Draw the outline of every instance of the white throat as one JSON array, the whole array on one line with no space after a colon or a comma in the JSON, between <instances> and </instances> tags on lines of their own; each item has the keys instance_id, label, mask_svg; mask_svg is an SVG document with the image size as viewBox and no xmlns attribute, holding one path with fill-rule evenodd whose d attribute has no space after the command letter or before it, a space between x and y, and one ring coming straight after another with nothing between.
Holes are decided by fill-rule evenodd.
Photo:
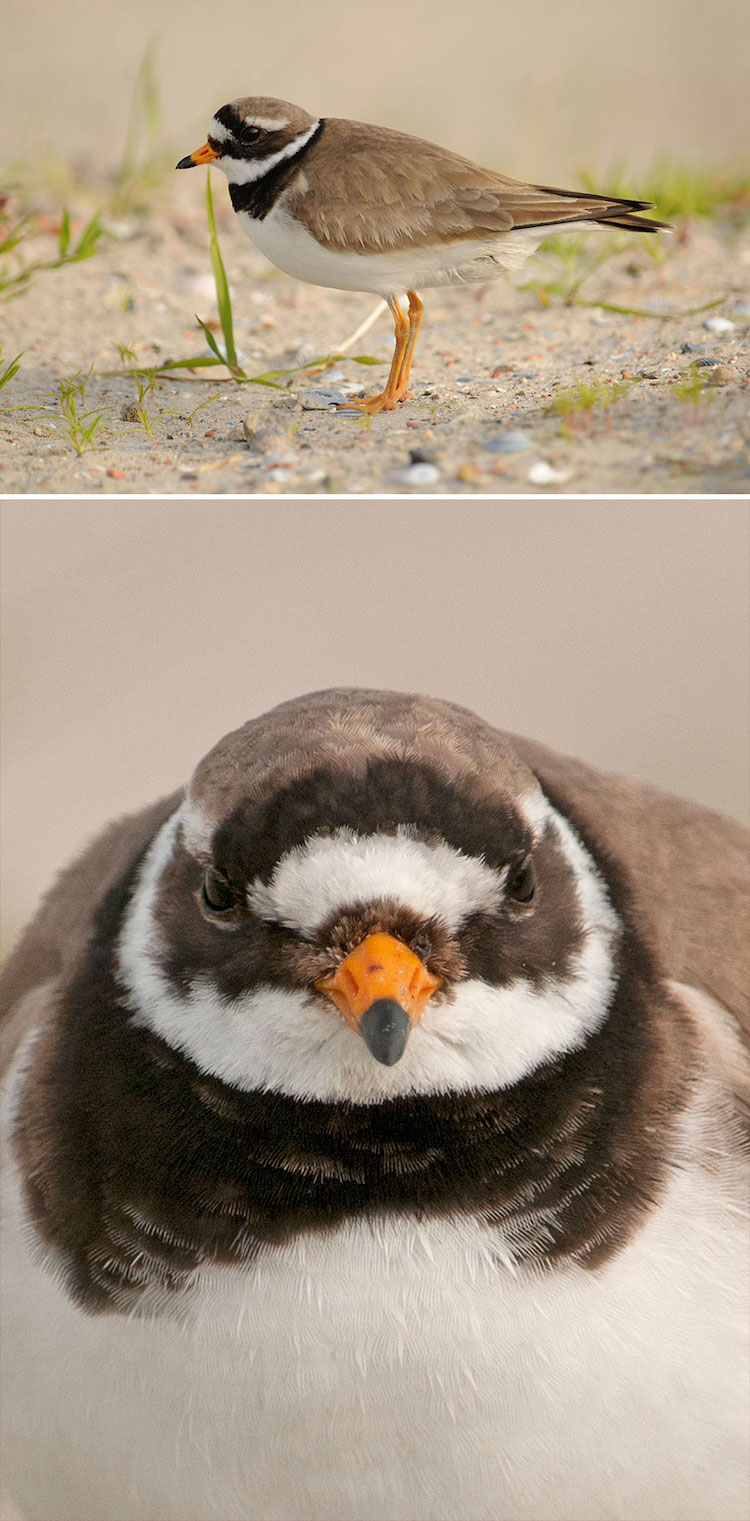
<instances>
[{"instance_id":1,"label":"white throat","mask_svg":"<svg viewBox=\"0 0 750 1521\"><path fill-rule=\"evenodd\" d=\"M524 978L499 989L475 977L459 984L449 999L429 1003L399 1062L389 1069L373 1059L361 1039L322 995L262 986L233 1001L222 1000L208 976L195 978L187 994L178 993L160 968L159 956L164 947L154 911L161 877L189 811L185 803L158 832L144 863L119 942L120 978L137 1023L148 1026L204 1070L243 1090L266 1089L306 1099L371 1103L398 1096L506 1088L561 1053L580 1047L606 1016L615 986L613 951L620 925L595 865L567 821L547 804L547 813L575 879L584 936L567 975L536 987ZM502 893L502 875L446 846L437 846L432 866L409 834L365 840L342 831L330 840L318 840L284 858L267 888L252 887L250 904L269 915L282 911L300 928L322 922L357 882L363 883L370 847L375 871L368 896L388 896L410 908L444 914L446 924L458 914L458 884L465 873L464 917L478 904ZM326 867L335 865L336 890L327 882Z\"/></svg>"}]
</instances>

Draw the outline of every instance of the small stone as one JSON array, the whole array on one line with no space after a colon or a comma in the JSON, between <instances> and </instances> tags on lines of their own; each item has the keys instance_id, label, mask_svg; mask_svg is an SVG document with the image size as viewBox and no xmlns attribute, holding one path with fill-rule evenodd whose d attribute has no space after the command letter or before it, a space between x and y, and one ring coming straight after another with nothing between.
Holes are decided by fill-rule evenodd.
<instances>
[{"instance_id":1,"label":"small stone","mask_svg":"<svg viewBox=\"0 0 750 1521\"><path fill-rule=\"evenodd\" d=\"M686 342L685 342L680 345L680 352L685 353L695 353L701 351L706 345L704 340L698 343Z\"/></svg>"},{"instance_id":2,"label":"small stone","mask_svg":"<svg viewBox=\"0 0 750 1521\"><path fill-rule=\"evenodd\" d=\"M397 474L396 479L399 484L412 487L424 487L433 485L440 479L440 471L435 465L425 462L412 464Z\"/></svg>"},{"instance_id":3,"label":"small stone","mask_svg":"<svg viewBox=\"0 0 750 1521\"><path fill-rule=\"evenodd\" d=\"M531 440L528 435L521 430L507 428L483 444L483 448L490 452L504 454L522 452L531 446Z\"/></svg>"},{"instance_id":4,"label":"small stone","mask_svg":"<svg viewBox=\"0 0 750 1521\"><path fill-rule=\"evenodd\" d=\"M750 302L743 301L735 304L734 309L735 316L750 316Z\"/></svg>"},{"instance_id":5,"label":"small stone","mask_svg":"<svg viewBox=\"0 0 750 1521\"><path fill-rule=\"evenodd\" d=\"M125 471L110 466L106 471L106 476L115 479L125 479Z\"/></svg>"},{"instance_id":6,"label":"small stone","mask_svg":"<svg viewBox=\"0 0 750 1521\"><path fill-rule=\"evenodd\" d=\"M703 324L704 328L711 332L719 334L727 334L734 331L735 325L730 319L722 316L713 316L706 319Z\"/></svg>"},{"instance_id":7,"label":"small stone","mask_svg":"<svg viewBox=\"0 0 750 1521\"><path fill-rule=\"evenodd\" d=\"M571 479L572 472L557 469L546 461L539 461L532 465L528 473L528 479L531 484L542 486L562 484Z\"/></svg>"},{"instance_id":8,"label":"small stone","mask_svg":"<svg viewBox=\"0 0 750 1521\"><path fill-rule=\"evenodd\" d=\"M120 412L120 418L125 421L130 422L139 422L139 403L133 401L122 405Z\"/></svg>"},{"instance_id":9,"label":"small stone","mask_svg":"<svg viewBox=\"0 0 750 1521\"><path fill-rule=\"evenodd\" d=\"M320 387L303 388L299 393L299 399L304 410L334 411L337 407L345 405L347 399L343 392L337 389Z\"/></svg>"},{"instance_id":10,"label":"small stone","mask_svg":"<svg viewBox=\"0 0 750 1521\"><path fill-rule=\"evenodd\" d=\"M720 363L711 369L708 378L710 384L715 385L723 384L735 378L734 372L731 367Z\"/></svg>"},{"instance_id":11,"label":"small stone","mask_svg":"<svg viewBox=\"0 0 750 1521\"><path fill-rule=\"evenodd\" d=\"M602 311L596 311L593 316L593 323L601 326L609 324L611 318L609 314Z\"/></svg>"},{"instance_id":12,"label":"small stone","mask_svg":"<svg viewBox=\"0 0 750 1521\"><path fill-rule=\"evenodd\" d=\"M434 449L419 446L409 450L409 460L411 465L422 464L430 464L432 465L436 463L436 455Z\"/></svg>"},{"instance_id":13,"label":"small stone","mask_svg":"<svg viewBox=\"0 0 750 1521\"><path fill-rule=\"evenodd\" d=\"M714 356L704 356L698 358L694 361L696 368L713 367L721 365L721 360Z\"/></svg>"}]
</instances>

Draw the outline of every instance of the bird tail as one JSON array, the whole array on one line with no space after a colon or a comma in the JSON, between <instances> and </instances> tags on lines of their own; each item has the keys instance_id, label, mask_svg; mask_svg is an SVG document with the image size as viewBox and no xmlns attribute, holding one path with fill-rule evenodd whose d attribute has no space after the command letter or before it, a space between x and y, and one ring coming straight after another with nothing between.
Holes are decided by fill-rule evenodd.
<instances>
[{"instance_id":1,"label":"bird tail","mask_svg":"<svg viewBox=\"0 0 750 1521\"><path fill-rule=\"evenodd\" d=\"M654 204L636 200L575 192L544 186L533 187L551 195L576 202L575 220L588 221L600 225L644 232L656 232L660 230L671 230L671 224L654 219L641 217L638 213L654 209ZM563 223L568 220L568 216L562 215L555 222Z\"/></svg>"}]
</instances>

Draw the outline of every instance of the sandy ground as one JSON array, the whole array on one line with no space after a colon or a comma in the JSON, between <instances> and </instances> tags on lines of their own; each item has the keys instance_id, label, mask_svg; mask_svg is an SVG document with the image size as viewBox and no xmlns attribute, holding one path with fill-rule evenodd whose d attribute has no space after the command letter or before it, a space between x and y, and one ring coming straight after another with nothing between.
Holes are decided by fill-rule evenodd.
<instances>
[{"instance_id":1,"label":"sandy ground","mask_svg":"<svg viewBox=\"0 0 750 1521\"><path fill-rule=\"evenodd\" d=\"M426 317L413 374L413 400L370 421L351 411L321 410L314 393L322 386L340 394L383 386L392 348L391 318L384 314L352 352L376 356L380 364L364 368L348 358L321 379L294 377L288 391L235 383L216 370L160 380L146 404L151 435L132 412L138 394L133 376L104 373L122 368L116 344L129 344L141 365L201 352L205 345L193 315L216 321L202 184L199 174L182 178L138 216L115 220L92 260L37 277L26 294L1 308L4 360L24 350L20 373L0 393L0 493L167 493L314 494L741 493L750 485L749 355L750 307L750 236L698 222L662 239L659 259L634 238L583 285L582 298L664 314L723 300L715 310L692 315L632 316L549 301L507 283L426 293ZM274 271L244 238L228 205L220 176L215 186L220 237L233 295L237 342L248 374L299 364L334 350L372 310L372 297L305 286ZM51 396L60 380L94 367L80 410L106 413L93 448L77 456ZM611 404L561 415L552 408L563 391L595 381L628 385L626 394ZM537 256L515 280L560 275ZM719 333L704 325L718 314L732 324ZM680 393L691 373L700 383L696 397ZM589 253L603 235L594 231L587 240Z\"/></svg>"}]
</instances>

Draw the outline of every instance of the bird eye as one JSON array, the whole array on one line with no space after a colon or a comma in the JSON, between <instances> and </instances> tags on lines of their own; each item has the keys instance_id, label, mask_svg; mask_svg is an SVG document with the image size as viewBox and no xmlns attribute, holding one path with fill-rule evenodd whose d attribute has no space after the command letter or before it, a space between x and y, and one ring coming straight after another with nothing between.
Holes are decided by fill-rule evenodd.
<instances>
[{"instance_id":1,"label":"bird eye","mask_svg":"<svg viewBox=\"0 0 750 1521\"><path fill-rule=\"evenodd\" d=\"M205 873L202 885L201 895L204 906L213 913L224 913L235 907L237 903L237 896L234 889L230 885L215 869L209 868Z\"/></svg>"},{"instance_id":2,"label":"bird eye","mask_svg":"<svg viewBox=\"0 0 750 1521\"><path fill-rule=\"evenodd\" d=\"M512 867L508 877L507 888L508 896L517 904L527 906L533 901L536 893L536 874L531 856L527 855L519 863Z\"/></svg>"},{"instance_id":3,"label":"bird eye","mask_svg":"<svg viewBox=\"0 0 750 1521\"><path fill-rule=\"evenodd\" d=\"M424 963L430 955L432 950L432 942L427 934L420 934L411 942L411 948L416 956L418 956Z\"/></svg>"},{"instance_id":4,"label":"bird eye","mask_svg":"<svg viewBox=\"0 0 750 1521\"><path fill-rule=\"evenodd\" d=\"M244 143L252 143L258 140L261 134L261 129L257 126L249 124L244 126L240 134L240 141Z\"/></svg>"}]
</instances>

